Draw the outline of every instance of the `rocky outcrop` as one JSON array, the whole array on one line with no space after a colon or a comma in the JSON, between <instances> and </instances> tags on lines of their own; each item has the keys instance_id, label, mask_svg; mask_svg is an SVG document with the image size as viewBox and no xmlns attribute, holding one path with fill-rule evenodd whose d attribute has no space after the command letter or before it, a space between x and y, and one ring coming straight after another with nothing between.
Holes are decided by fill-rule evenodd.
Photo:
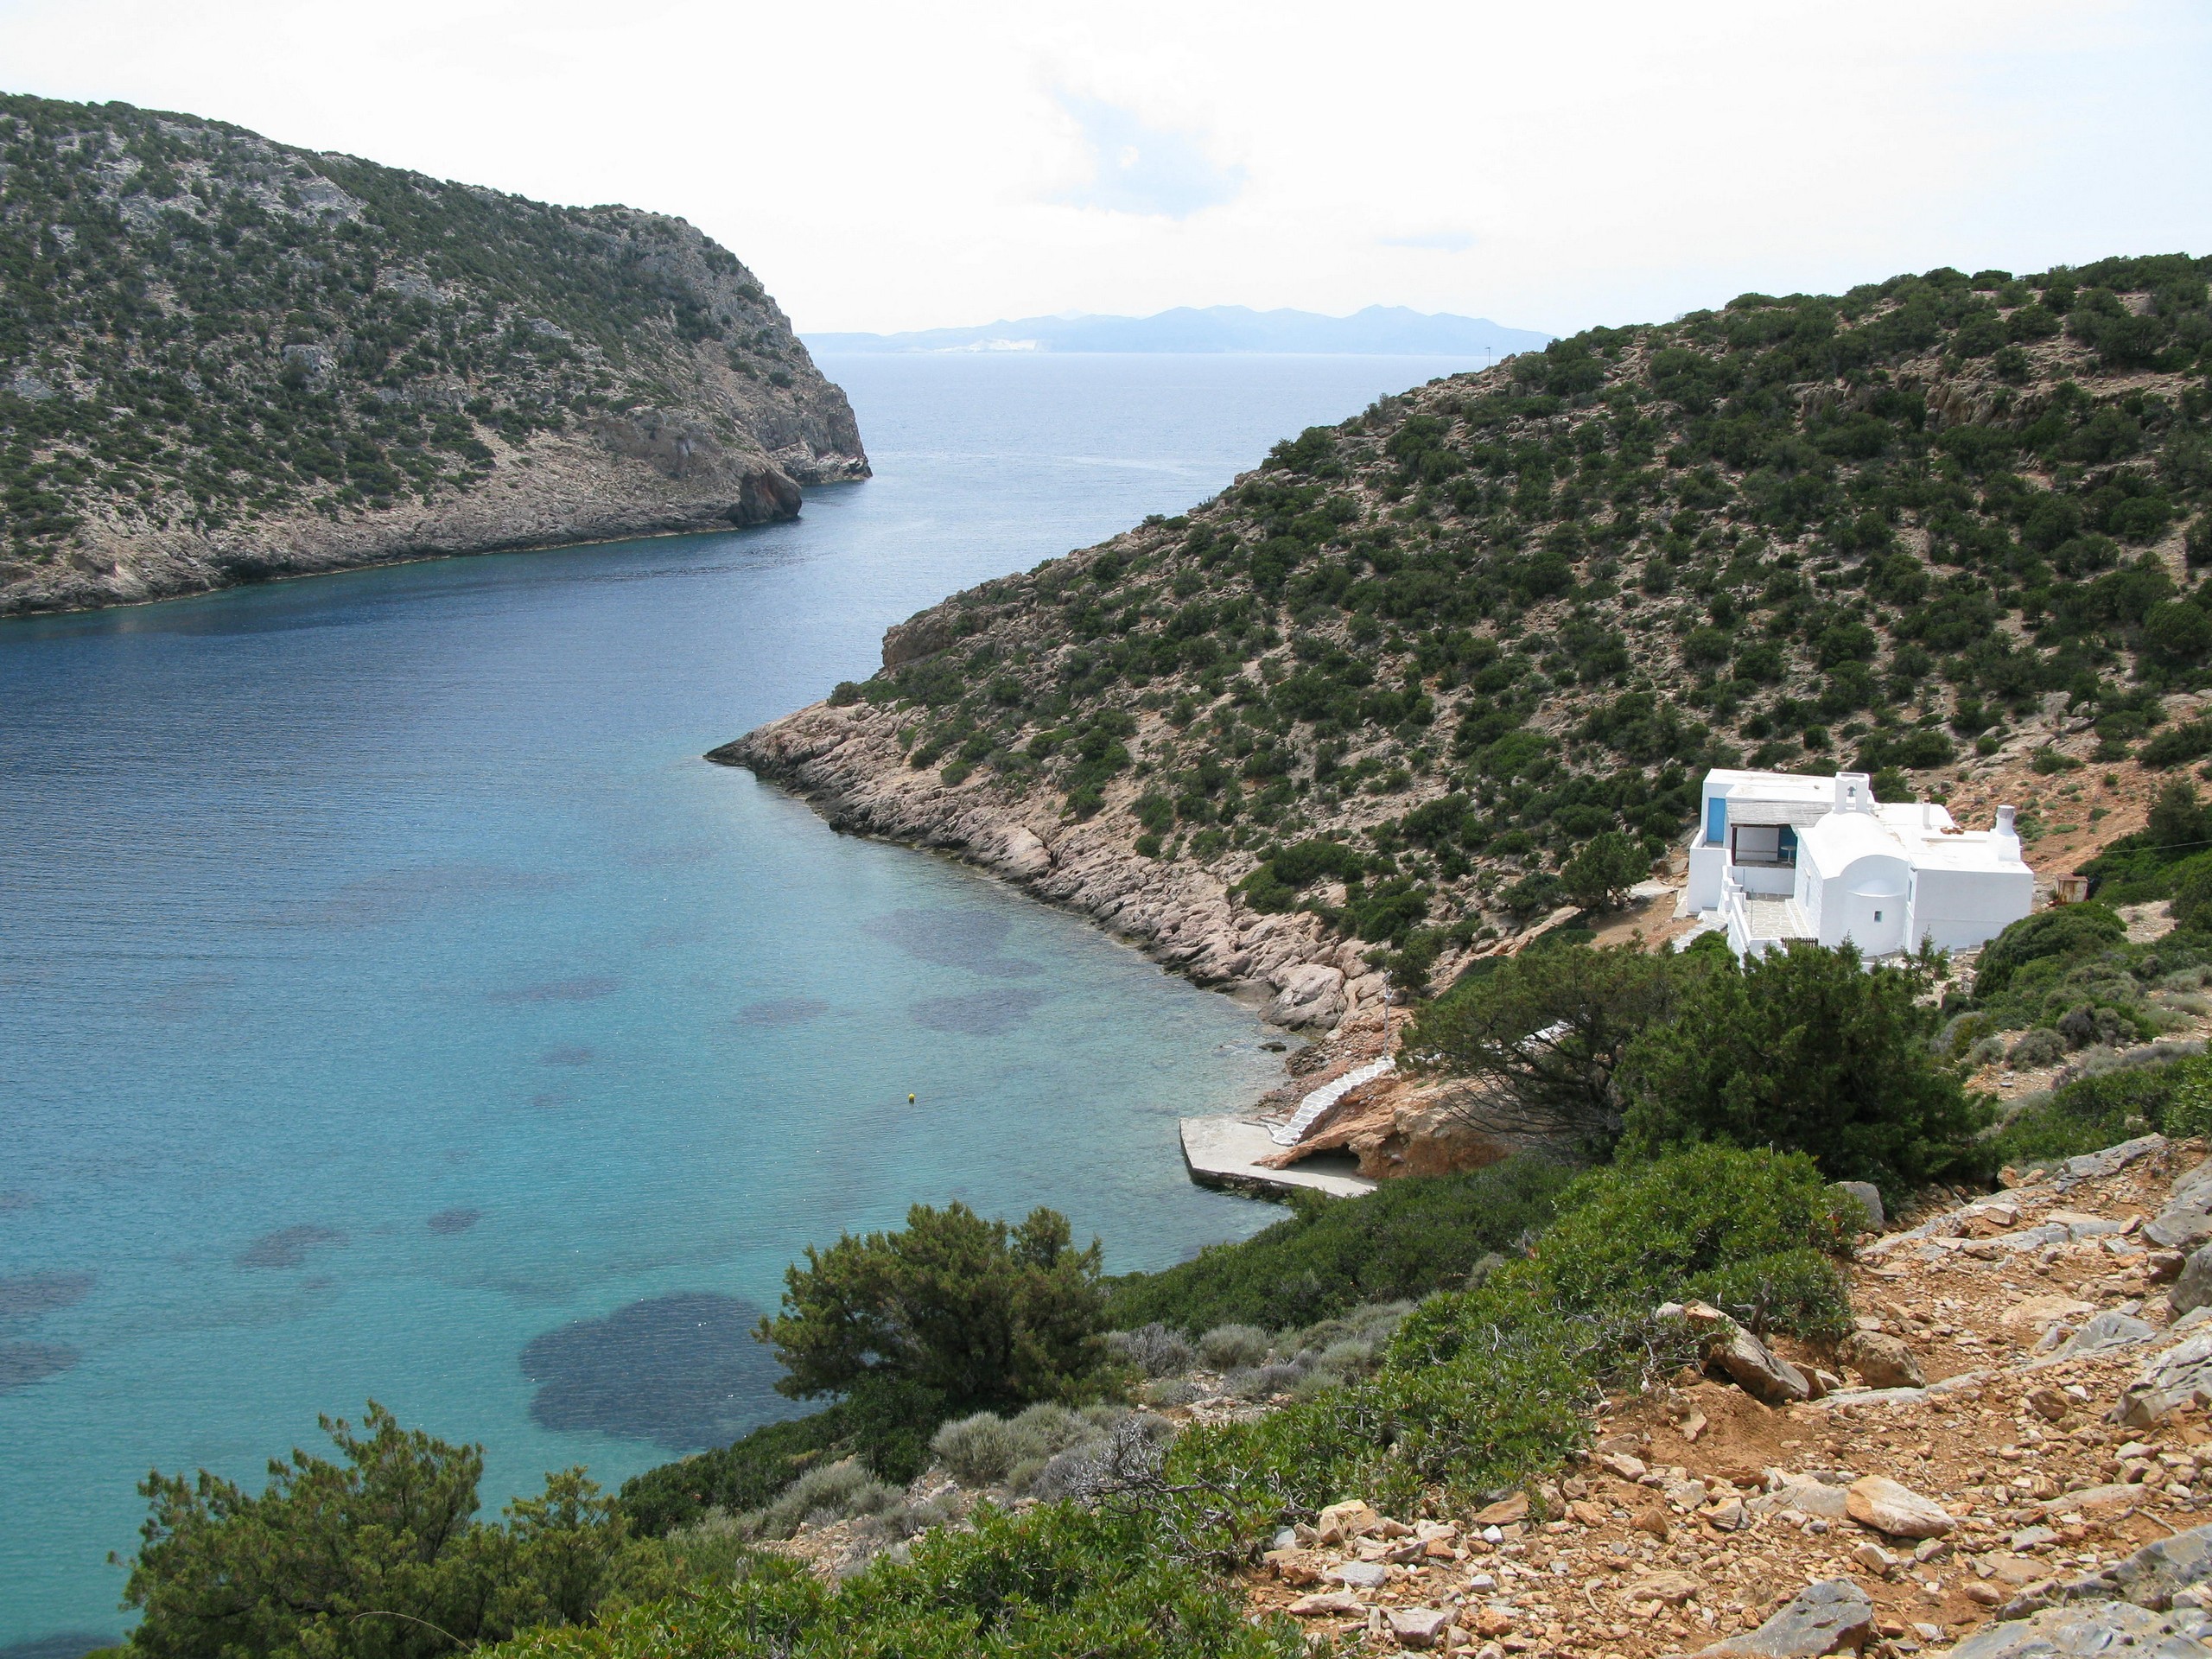
<instances>
[{"instance_id":1,"label":"rocky outcrop","mask_svg":"<svg viewBox=\"0 0 2212 1659\"><path fill-rule=\"evenodd\" d=\"M1285 1169L1317 1154L1348 1150L1358 1160L1358 1174L1376 1179L1445 1174L1487 1166L1522 1148L1517 1143L1480 1128L1467 1111L1468 1089L1463 1082L1422 1082L1388 1077L1349 1090L1334 1110L1294 1146L1261 1161L1266 1166Z\"/></svg>"}]
</instances>

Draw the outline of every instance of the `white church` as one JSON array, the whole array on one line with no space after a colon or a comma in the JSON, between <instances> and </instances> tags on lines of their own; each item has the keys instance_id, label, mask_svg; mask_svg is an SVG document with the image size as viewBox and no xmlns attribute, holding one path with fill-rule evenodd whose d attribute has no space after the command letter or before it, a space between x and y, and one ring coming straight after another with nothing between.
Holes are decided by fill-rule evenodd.
<instances>
[{"instance_id":1,"label":"white church","mask_svg":"<svg viewBox=\"0 0 2212 1659\"><path fill-rule=\"evenodd\" d=\"M1850 940L1868 958L1916 950L1923 942L1952 950L1979 946L2033 909L2036 879L2023 857L2012 806L1999 806L1993 830L1962 830L1942 806L1930 803L1878 804L1866 773L1841 772L1832 778L1716 769L1704 779L1682 908L1724 928L1739 958L1803 939L1831 947Z\"/></svg>"}]
</instances>

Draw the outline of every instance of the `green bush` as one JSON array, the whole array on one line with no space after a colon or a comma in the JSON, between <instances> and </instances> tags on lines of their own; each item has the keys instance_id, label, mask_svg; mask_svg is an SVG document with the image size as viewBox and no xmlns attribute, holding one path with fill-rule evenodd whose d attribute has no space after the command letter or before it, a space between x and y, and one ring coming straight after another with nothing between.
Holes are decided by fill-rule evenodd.
<instances>
[{"instance_id":1,"label":"green bush","mask_svg":"<svg viewBox=\"0 0 2212 1659\"><path fill-rule=\"evenodd\" d=\"M1659 1301L1700 1294L1725 1295L1772 1328L1830 1336L1850 1328L1848 1295L1829 1254L1847 1248L1854 1222L1807 1158L1703 1147L1638 1168L1601 1171L1574 1184L1560 1218L1538 1243L1534 1258L1499 1267L1474 1287L1431 1295L1397 1327L1374 1376L1344 1388L1324 1389L1259 1421L1190 1430L1168 1454L1169 1481L1204 1482L1228 1496L1227 1512L1248 1530L1307 1512L1353 1491L1386 1505L1410 1506L1433 1484L1471 1497L1554 1468L1587 1432L1587 1410L1602 1386L1664 1373L1695 1357L1687 1327L1651 1318ZM1649 1251L1636 1228L1651 1229Z\"/></svg>"},{"instance_id":2,"label":"green bush","mask_svg":"<svg viewBox=\"0 0 2212 1659\"><path fill-rule=\"evenodd\" d=\"M124 1592L125 1604L143 1611L129 1646L154 1659L308 1654L335 1659L429 1659L459 1643L496 1642L529 1626L579 1622L645 1566L653 1547L635 1545L580 1469L547 1477L543 1496L511 1503L500 1525L475 1520L482 1447L454 1446L399 1427L389 1413L371 1402L361 1427L323 1418L341 1462L295 1452L289 1462L271 1462L268 1488L257 1497L202 1470L195 1478L151 1474L140 1488L150 1508Z\"/></svg>"},{"instance_id":3,"label":"green bush","mask_svg":"<svg viewBox=\"0 0 2212 1659\"><path fill-rule=\"evenodd\" d=\"M799 1398L900 1383L926 1389L945 1402L939 1416L1039 1400L1095 1398L1109 1387L1115 1370L1104 1346L1098 1244L1075 1250L1065 1217L1040 1207L1018 1225L983 1220L957 1201L941 1211L918 1204L910 1210L905 1230L841 1239L788 1268L781 1312L759 1327L787 1370L778 1390Z\"/></svg>"},{"instance_id":4,"label":"green bush","mask_svg":"<svg viewBox=\"0 0 2212 1659\"><path fill-rule=\"evenodd\" d=\"M2179 929L2193 931L2212 931L2212 854L2199 854L2174 866L2169 910Z\"/></svg>"},{"instance_id":5,"label":"green bush","mask_svg":"<svg viewBox=\"0 0 2212 1659\"><path fill-rule=\"evenodd\" d=\"M1311 1324L1365 1303L1415 1297L1464 1279L1487 1254L1510 1249L1549 1223L1554 1194L1571 1179L1571 1171L1548 1159L1523 1154L1478 1171L1447 1176L1393 1180L1357 1200L1305 1199L1288 1217L1245 1241L1207 1248L1192 1261L1155 1273L1133 1274L1109 1282L1107 1315L1122 1331L1156 1322L1194 1336L1219 1325L1238 1323L1278 1328Z\"/></svg>"},{"instance_id":6,"label":"green bush","mask_svg":"<svg viewBox=\"0 0 2212 1659\"><path fill-rule=\"evenodd\" d=\"M1893 1203L1933 1179L1973 1175L1982 1165L1973 1140L1986 1113L1967 1096L1956 1071L1934 1054L1931 1040L1942 1016L1924 1001L1928 974L1921 965L1863 967L1856 949L1793 943L1788 950L1717 967L1698 982L1673 1020L1649 1027L1624 1055L1620 1071L1631 1101L1621 1144L1630 1155L1647 1157L1671 1147L1710 1141L1808 1153L1829 1179L1872 1180Z\"/></svg>"},{"instance_id":7,"label":"green bush","mask_svg":"<svg viewBox=\"0 0 2212 1659\"><path fill-rule=\"evenodd\" d=\"M832 1588L797 1563L760 1556L738 1580L702 1586L684 1597L620 1608L591 1628L538 1630L487 1653L489 1659L850 1659L855 1655L938 1659L989 1654L998 1659L1060 1659L1066 1655L1176 1656L1178 1659L1305 1659L1304 1638L1287 1619L1246 1623L1242 1599L1207 1571L1186 1561L1141 1516L1056 1503L1017 1516L984 1505L967 1529L934 1531L914 1540L906 1561L886 1558Z\"/></svg>"},{"instance_id":8,"label":"green bush","mask_svg":"<svg viewBox=\"0 0 2212 1659\"><path fill-rule=\"evenodd\" d=\"M2117 1067L2070 1082L2039 1098L2031 1097L1986 1142L1993 1162L2018 1166L2067 1158L2097 1150L2153 1130L2176 1136L2203 1134L2212 1123L2212 1060L2199 1057Z\"/></svg>"},{"instance_id":9,"label":"green bush","mask_svg":"<svg viewBox=\"0 0 2212 1659\"><path fill-rule=\"evenodd\" d=\"M2018 969L2028 963L2050 957L2075 958L2126 941L2126 926L2116 913L2102 904L2088 903L2058 906L2033 913L2008 925L1982 951L1976 965L1974 985L1975 996L1986 999L2005 990Z\"/></svg>"},{"instance_id":10,"label":"green bush","mask_svg":"<svg viewBox=\"0 0 2212 1659\"><path fill-rule=\"evenodd\" d=\"M1802 1285L1807 1253L1821 1260L1847 1253L1856 1230L1855 1212L1807 1156L1706 1145L1643 1165L1630 1165L1584 1177L1560 1196L1560 1217L1541 1243L1539 1255L1563 1305L1577 1313L1595 1311L1625 1298L1630 1304L1652 1304L1686 1290L1715 1300L1720 1286L1741 1286L1746 1271L1764 1271ZM1831 1266L1823 1285L1815 1274L1808 1315L1817 1327L1806 1334L1844 1334L1828 1328L1834 1308L1848 1305Z\"/></svg>"}]
</instances>

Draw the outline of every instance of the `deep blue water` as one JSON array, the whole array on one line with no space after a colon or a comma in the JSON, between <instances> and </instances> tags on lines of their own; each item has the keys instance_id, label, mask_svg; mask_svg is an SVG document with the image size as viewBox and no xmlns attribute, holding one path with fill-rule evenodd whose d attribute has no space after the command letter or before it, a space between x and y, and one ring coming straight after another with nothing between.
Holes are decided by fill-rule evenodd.
<instances>
[{"instance_id":1,"label":"deep blue water","mask_svg":"<svg viewBox=\"0 0 2212 1659\"><path fill-rule=\"evenodd\" d=\"M0 1646L113 1636L123 1573L104 1558L133 1545L145 1471L207 1466L258 1487L265 1458L318 1441L315 1419L380 1400L409 1424L487 1445L487 1506L575 1462L607 1483L791 1408L747 1329L801 1249L957 1197L990 1214L1058 1206L1122 1269L1160 1266L1272 1220L1272 1211L1190 1186L1173 1142L1177 1116L1239 1101L1280 1075L1255 1020L1084 927L937 857L834 836L804 807L697 757L708 747L872 670L882 628L944 594L1205 499L1281 437L1450 366L1412 359L949 357L829 359L855 404L879 476L810 496L799 522L742 533L388 568L92 615L0 622Z\"/></svg>"}]
</instances>

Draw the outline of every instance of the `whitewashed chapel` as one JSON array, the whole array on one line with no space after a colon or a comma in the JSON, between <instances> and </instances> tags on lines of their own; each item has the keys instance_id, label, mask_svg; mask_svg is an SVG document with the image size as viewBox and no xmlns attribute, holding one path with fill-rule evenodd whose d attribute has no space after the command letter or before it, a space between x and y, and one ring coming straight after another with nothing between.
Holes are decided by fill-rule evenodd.
<instances>
[{"instance_id":1,"label":"whitewashed chapel","mask_svg":"<svg viewBox=\"0 0 2212 1659\"><path fill-rule=\"evenodd\" d=\"M1999 806L1991 830L1962 830L1943 806L1931 803L1877 803L1867 774L1842 772L1831 778L1715 769L1704 780L1683 906L1726 928L1730 945L1740 957L1802 938L1831 947L1850 940L1869 958L1915 950L1925 941L1947 950L1978 947L2034 907L2035 877L2023 859L2012 806Z\"/></svg>"}]
</instances>

